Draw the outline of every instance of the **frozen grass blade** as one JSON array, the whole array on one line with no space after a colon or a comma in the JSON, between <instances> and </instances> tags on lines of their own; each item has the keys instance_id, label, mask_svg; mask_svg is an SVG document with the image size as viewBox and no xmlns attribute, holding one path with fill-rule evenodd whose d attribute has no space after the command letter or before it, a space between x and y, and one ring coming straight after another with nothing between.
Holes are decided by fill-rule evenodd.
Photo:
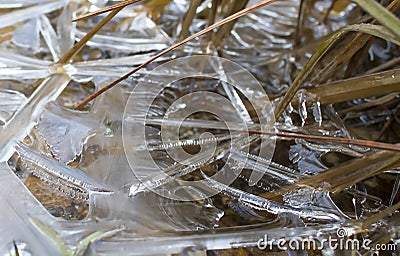
<instances>
[{"instance_id":1,"label":"frozen grass blade","mask_svg":"<svg viewBox=\"0 0 400 256\"><path fill-rule=\"evenodd\" d=\"M118 79L105 86L95 93L91 95L85 99L74 108L78 109L82 107L102 94L112 88L119 83L129 78L130 76L149 64L160 57L169 52L200 36L205 34L225 24L235 20L251 12L267 5L278 0L266 0L259 3L234 14L214 24L199 32L194 34L164 50L148 60L139 66L135 68Z\"/></svg>"},{"instance_id":2,"label":"frozen grass blade","mask_svg":"<svg viewBox=\"0 0 400 256\"><path fill-rule=\"evenodd\" d=\"M358 33L356 35L348 37L341 42L342 45L335 48L335 51L331 51L331 54L324 57L325 61L319 65L318 71L310 82L313 84L320 84L326 82L336 75L341 72L344 67L346 70L345 77L349 77L351 74L351 72L356 72L354 68L360 65L360 55L364 55L365 58L366 51L371 45L373 38L370 34ZM388 10L394 13L400 9L400 2L397 0L391 2L387 7ZM375 19L371 21L371 24L376 24L377 22Z\"/></svg>"}]
</instances>

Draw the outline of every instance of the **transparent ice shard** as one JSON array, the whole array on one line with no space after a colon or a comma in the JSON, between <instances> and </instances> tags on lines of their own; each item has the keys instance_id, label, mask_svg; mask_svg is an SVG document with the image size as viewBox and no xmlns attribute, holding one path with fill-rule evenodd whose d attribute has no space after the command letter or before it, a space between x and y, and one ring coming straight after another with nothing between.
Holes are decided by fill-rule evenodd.
<instances>
[{"instance_id":1,"label":"transparent ice shard","mask_svg":"<svg viewBox=\"0 0 400 256\"><path fill-rule=\"evenodd\" d=\"M74 40L73 27L75 26L72 20L73 15L75 7L75 2L73 1L69 1L63 8L59 17L57 21L56 28L58 40L54 47L60 51L58 56L62 56L66 53L72 48L74 44Z\"/></svg>"},{"instance_id":2,"label":"transparent ice shard","mask_svg":"<svg viewBox=\"0 0 400 256\"><path fill-rule=\"evenodd\" d=\"M37 18L33 18L15 30L14 35L12 41L17 45L25 48L29 48L33 50L33 52L38 52L40 47L40 36L39 32L40 26L39 19Z\"/></svg>"},{"instance_id":3,"label":"transparent ice shard","mask_svg":"<svg viewBox=\"0 0 400 256\"><path fill-rule=\"evenodd\" d=\"M354 212L350 214L354 214L354 218L358 219L363 218L366 214L371 213L377 213L382 210L386 208L382 201L382 198L369 194L365 186L366 185L360 184L357 190L357 188L349 188L346 192L352 196L353 196L353 200L352 200L354 207Z\"/></svg>"},{"instance_id":4,"label":"transparent ice shard","mask_svg":"<svg viewBox=\"0 0 400 256\"><path fill-rule=\"evenodd\" d=\"M168 35L149 18L148 18L146 13L143 12L133 17L125 17L117 16L117 20L121 23L112 22L92 38L87 44L93 47L96 47L113 52L122 51L125 53L136 53L164 49L171 41ZM77 28L74 32L77 39L80 40L88 32L87 25L82 23L87 21L82 21L77 24ZM86 22L90 22L94 19L90 19Z\"/></svg>"},{"instance_id":5,"label":"transparent ice shard","mask_svg":"<svg viewBox=\"0 0 400 256\"><path fill-rule=\"evenodd\" d=\"M20 255L63 255L70 252L85 249L83 240L94 242L100 240L92 238L99 237L108 238L120 231L123 225L117 225L113 224L92 222L87 220L74 222L59 221L48 213L48 212L27 189L22 182L10 169L6 163L0 163L0 206L2 213L0 216L0 255L7 255L14 250L13 242L17 243Z\"/></svg>"},{"instance_id":6,"label":"transparent ice shard","mask_svg":"<svg viewBox=\"0 0 400 256\"><path fill-rule=\"evenodd\" d=\"M298 112L302 122L301 125L302 126L304 126L306 124L308 116L307 99L306 93L302 93L302 91L300 91L297 93L298 103Z\"/></svg>"},{"instance_id":7,"label":"transparent ice shard","mask_svg":"<svg viewBox=\"0 0 400 256\"><path fill-rule=\"evenodd\" d=\"M93 196L90 214L90 217L108 221L119 220L123 222L128 228L136 228L139 222L144 228L135 230L133 236L138 237L151 236L155 234L161 234L165 232L207 230L212 229L218 226L218 223L224 212L215 207L210 199L195 201L188 199L201 197L202 192L193 187L179 187L181 188L160 191L160 196L153 192L141 197L128 197L125 191L120 191L110 195L104 195L97 194ZM173 200L166 197L173 197L185 199L183 200Z\"/></svg>"},{"instance_id":8,"label":"transparent ice shard","mask_svg":"<svg viewBox=\"0 0 400 256\"><path fill-rule=\"evenodd\" d=\"M0 8L18 8L35 5L39 4L43 4L51 2L54 2L54 0L15 0L11 2L6 0L1 0L0 3Z\"/></svg>"},{"instance_id":9,"label":"transparent ice shard","mask_svg":"<svg viewBox=\"0 0 400 256\"><path fill-rule=\"evenodd\" d=\"M218 61L212 61L211 64L214 65L214 68L221 78L220 82L225 92L229 99L232 103L242 121L246 123L247 124L253 124L253 122L248 111L245 106L244 102L243 101L240 97L234 86L234 85L228 83L225 81L228 81L227 75L224 70L224 68L221 62L217 60Z\"/></svg>"},{"instance_id":10,"label":"transparent ice shard","mask_svg":"<svg viewBox=\"0 0 400 256\"><path fill-rule=\"evenodd\" d=\"M228 130L228 126L232 131L243 131L244 128L242 124L238 123L230 122L215 121L211 120L187 119L183 120L175 119L171 118L165 119L154 117L150 117L146 119L146 123L149 124L168 126L176 126L180 125L180 127L191 128L217 129L224 130ZM145 120L134 116L127 117L127 121L143 121ZM253 125L245 127L250 129L254 128L255 129L259 129L259 125Z\"/></svg>"},{"instance_id":11,"label":"transparent ice shard","mask_svg":"<svg viewBox=\"0 0 400 256\"><path fill-rule=\"evenodd\" d=\"M344 154L349 156L356 157L362 157L367 150L366 150L362 147L358 147L350 145L344 145L326 144L322 144L308 141L299 139L299 140L295 141L308 149L323 153L330 152L336 152Z\"/></svg>"},{"instance_id":12,"label":"transparent ice shard","mask_svg":"<svg viewBox=\"0 0 400 256\"><path fill-rule=\"evenodd\" d=\"M147 145L143 145L142 149L151 151L164 150L175 148L179 148L185 146L193 146L206 145L213 142L222 142L232 138L238 137L240 135L221 135L217 136L207 137L205 136L202 138L187 139L176 141L165 141L162 143L156 141L152 143L150 140ZM142 147L138 147L139 150Z\"/></svg>"},{"instance_id":13,"label":"transparent ice shard","mask_svg":"<svg viewBox=\"0 0 400 256\"><path fill-rule=\"evenodd\" d=\"M23 21L31 19L37 17L41 15L58 9L64 6L68 1L66 0L53 0L53 1L42 4L16 10L0 16L0 27L6 27L17 23Z\"/></svg>"},{"instance_id":14,"label":"transparent ice shard","mask_svg":"<svg viewBox=\"0 0 400 256\"><path fill-rule=\"evenodd\" d=\"M59 41L60 41L56 33L51 24L51 22L45 15L41 15L39 18L40 24L40 32L44 39L52 55L54 63L58 61L60 57L60 48Z\"/></svg>"},{"instance_id":15,"label":"transparent ice shard","mask_svg":"<svg viewBox=\"0 0 400 256\"><path fill-rule=\"evenodd\" d=\"M0 89L0 124L4 125L5 124L9 121L18 109L19 108L25 103L26 99L25 95L17 91L10 90L4 89Z\"/></svg>"},{"instance_id":16,"label":"transparent ice shard","mask_svg":"<svg viewBox=\"0 0 400 256\"><path fill-rule=\"evenodd\" d=\"M159 206L164 214L173 220L169 221L175 224L179 230L206 230L218 227L218 222L224 216L224 211L220 210L214 206L212 200L209 198L199 201L189 201L190 196L194 200L197 198L205 198L201 191L193 187L189 186L166 192L169 194L172 193L176 196L177 195L182 197L182 201L176 201L164 198L159 199L160 201Z\"/></svg>"},{"instance_id":17,"label":"transparent ice shard","mask_svg":"<svg viewBox=\"0 0 400 256\"><path fill-rule=\"evenodd\" d=\"M20 107L16 113L4 127L0 132L0 159L4 161L8 160L13 154L16 141L22 141L34 126L43 110L48 102L53 101L58 97L67 85L70 79L66 74L55 74L44 80L43 82L28 99L24 105Z\"/></svg>"},{"instance_id":18,"label":"transparent ice shard","mask_svg":"<svg viewBox=\"0 0 400 256\"><path fill-rule=\"evenodd\" d=\"M127 239L117 238L106 241L99 242L90 247L90 255L119 255L129 251L129 255L154 255L163 250L163 253L169 253L173 254L180 253L189 247L192 247L194 243L200 248L206 248L210 250L217 250L229 248L236 248L246 246L257 246L258 241L265 238L265 231L268 230L268 237L280 237L288 241L298 237L310 239L321 239L330 235L336 236L336 230L341 226L337 224L324 224L313 226L292 228L286 229L276 225L276 223L263 223L265 224L255 225L246 229L232 228L217 230L211 233L204 233L200 236L192 233L182 233L177 236L172 235L168 236L155 235L142 239L135 238ZM349 234L353 234L361 229L358 227L345 227ZM276 246L277 242L272 243ZM174 244L174 246L169 245Z\"/></svg>"},{"instance_id":19,"label":"transparent ice shard","mask_svg":"<svg viewBox=\"0 0 400 256\"><path fill-rule=\"evenodd\" d=\"M394 201L395 197L397 194L400 188L400 177L398 174L396 177L396 180L393 186L392 192L391 195L389 202L389 206L392 206Z\"/></svg>"},{"instance_id":20,"label":"transparent ice shard","mask_svg":"<svg viewBox=\"0 0 400 256\"><path fill-rule=\"evenodd\" d=\"M51 62L43 60L39 60L34 58L29 57L14 53L11 51L0 50L0 66L2 69L5 68L11 68L20 69L27 68L36 69L36 72L43 69L48 69L48 68L51 64ZM8 79L10 78L5 78L1 77L1 79Z\"/></svg>"},{"instance_id":21,"label":"transparent ice shard","mask_svg":"<svg viewBox=\"0 0 400 256\"><path fill-rule=\"evenodd\" d=\"M14 175L6 163L0 163L0 209L2 213L0 216L0 255L9 255L9 249L15 240L20 250L33 255L60 255L55 243L48 237L44 233L40 232L30 220L32 215L41 218L53 219L44 207L38 203L36 199L32 196L20 180Z\"/></svg>"},{"instance_id":22,"label":"transparent ice shard","mask_svg":"<svg viewBox=\"0 0 400 256\"><path fill-rule=\"evenodd\" d=\"M303 173L314 174L322 171L327 169L327 168L322 162L320 159L321 152L316 152L308 149L299 144L295 144L290 146L289 154L289 158L293 163L297 164L298 168L302 174Z\"/></svg>"},{"instance_id":23,"label":"transparent ice shard","mask_svg":"<svg viewBox=\"0 0 400 256\"><path fill-rule=\"evenodd\" d=\"M228 206L242 217L246 219L247 220L267 220L267 218L266 217L259 214L253 209L250 207L238 201L234 200L230 201L229 200Z\"/></svg>"},{"instance_id":24,"label":"transparent ice shard","mask_svg":"<svg viewBox=\"0 0 400 256\"><path fill-rule=\"evenodd\" d=\"M75 160L77 156L81 154L84 146L89 138L95 135L96 131L101 132L105 132L106 128L101 124L100 120L96 120L96 116L89 114L67 109L62 107L54 102L50 102L43 112L37 125L37 132L44 138L55 158L66 164Z\"/></svg>"},{"instance_id":25,"label":"transparent ice shard","mask_svg":"<svg viewBox=\"0 0 400 256\"><path fill-rule=\"evenodd\" d=\"M149 176L149 178L140 182L140 184L133 185L130 187L129 196L136 196L144 192L147 192L153 189L156 189L163 185L167 184L169 182L174 181L175 178L178 178L188 174L204 166L209 164L222 158L229 152L231 144L229 143L225 143L215 150L208 150L201 154L197 154L181 163L177 163L173 165L159 174L154 176Z\"/></svg>"},{"instance_id":26,"label":"transparent ice shard","mask_svg":"<svg viewBox=\"0 0 400 256\"><path fill-rule=\"evenodd\" d=\"M46 69L25 68L19 69L21 68L2 68L4 69L0 69L0 80L11 80L34 79L38 79L49 76L51 75L51 71L49 69L45 68Z\"/></svg>"},{"instance_id":27,"label":"transparent ice shard","mask_svg":"<svg viewBox=\"0 0 400 256\"><path fill-rule=\"evenodd\" d=\"M320 101L318 101L314 103L312 107L313 117L314 117L314 121L320 126L322 125L323 117L321 111L321 105Z\"/></svg>"},{"instance_id":28,"label":"transparent ice shard","mask_svg":"<svg viewBox=\"0 0 400 256\"><path fill-rule=\"evenodd\" d=\"M130 168L123 149L122 133L121 128L121 123L114 120L107 128L106 132L99 132L93 137L91 137L85 145L78 167L86 172L90 176L111 186L118 188L124 187L128 182L136 180L134 174ZM108 123L110 119L109 119L104 122Z\"/></svg>"},{"instance_id":29,"label":"transparent ice shard","mask_svg":"<svg viewBox=\"0 0 400 256\"><path fill-rule=\"evenodd\" d=\"M331 212L335 212L338 216L342 216L344 218L348 218L338 207L333 201L330 196L328 191L319 190L315 190L311 188L301 188L295 191L284 195L283 199L286 204L294 207L298 207L303 209L306 208L324 211Z\"/></svg>"},{"instance_id":30,"label":"transparent ice shard","mask_svg":"<svg viewBox=\"0 0 400 256\"><path fill-rule=\"evenodd\" d=\"M233 150L231 156L234 161L241 163L243 168L251 170L251 172L258 172L262 177L255 185L258 187L268 191L272 191L273 190L289 184L293 184L304 176L296 171L288 167L279 164L272 161L269 161L259 156L241 151ZM251 179L247 171L242 171L239 177L247 181Z\"/></svg>"}]
</instances>

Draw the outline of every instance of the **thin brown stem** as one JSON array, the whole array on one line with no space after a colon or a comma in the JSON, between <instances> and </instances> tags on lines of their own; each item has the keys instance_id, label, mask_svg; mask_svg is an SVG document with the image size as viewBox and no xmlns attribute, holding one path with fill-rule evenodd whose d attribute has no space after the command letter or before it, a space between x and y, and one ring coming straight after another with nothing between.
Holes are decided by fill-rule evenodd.
<instances>
[{"instance_id":1,"label":"thin brown stem","mask_svg":"<svg viewBox=\"0 0 400 256\"><path fill-rule=\"evenodd\" d=\"M235 24L236 23L232 22L230 23L220 27L216 33L215 33L213 38L213 42L215 46L218 46L226 36L230 34ZM235 0L232 4L230 9L228 15L231 15L245 8L248 2L248 0Z\"/></svg>"},{"instance_id":2,"label":"thin brown stem","mask_svg":"<svg viewBox=\"0 0 400 256\"><path fill-rule=\"evenodd\" d=\"M73 22L79 21L85 19L102 14L116 9L125 7L134 3L141 1L142 0L128 0L121 3L118 3L98 10L87 14L79 17L73 20Z\"/></svg>"},{"instance_id":3,"label":"thin brown stem","mask_svg":"<svg viewBox=\"0 0 400 256\"><path fill-rule=\"evenodd\" d=\"M386 70L400 63L400 57L397 57L390 60L376 67L371 69L364 73L367 74L371 74Z\"/></svg>"},{"instance_id":4,"label":"thin brown stem","mask_svg":"<svg viewBox=\"0 0 400 256\"><path fill-rule=\"evenodd\" d=\"M392 123L395 119L395 117L400 111L399 109L398 111L397 111L386 121L377 138L376 137L376 141L377 141L381 140L385 133L392 124Z\"/></svg>"},{"instance_id":5,"label":"thin brown stem","mask_svg":"<svg viewBox=\"0 0 400 256\"><path fill-rule=\"evenodd\" d=\"M93 36L97 34L99 30L111 20L114 16L118 14L118 12L122 10L123 7L120 7L114 10L101 21L90 31L77 43L57 62L57 64L62 65L67 64L86 44Z\"/></svg>"},{"instance_id":6,"label":"thin brown stem","mask_svg":"<svg viewBox=\"0 0 400 256\"><path fill-rule=\"evenodd\" d=\"M212 0L212 4L209 15L208 20L208 26L210 26L214 23L215 23L216 18L218 10L218 6L220 1L218 0ZM212 35L213 34L209 33L206 36L206 41L210 42Z\"/></svg>"},{"instance_id":7,"label":"thin brown stem","mask_svg":"<svg viewBox=\"0 0 400 256\"><path fill-rule=\"evenodd\" d=\"M359 105L354 105L356 106L351 107L338 111L338 113L340 116L344 116L346 114L350 112L354 112L358 111L372 107L385 104L389 102L394 102L399 100L395 99L399 96L399 93L395 92L397 93L391 93L384 96Z\"/></svg>"},{"instance_id":8,"label":"thin brown stem","mask_svg":"<svg viewBox=\"0 0 400 256\"><path fill-rule=\"evenodd\" d=\"M182 29L179 36L180 40L184 39L185 38L189 35L189 30L192 23L196 14L196 11L200 4L201 4L202 0L193 0L190 4L189 8L184 17L182 25Z\"/></svg>"},{"instance_id":9,"label":"thin brown stem","mask_svg":"<svg viewBox=\"0 0 400 256\"><path fill-rule=\"evenodd\" d=\"M105 92L112 88L120 82L125 80L138 71L160 57L169 52L192 40L213 30L218 27L237 19L253 11L278 0L265 0L261 2L243 10L236 13L218 22L199 32L194 34L179 42L162 51L148 60L144 62L144 63L125 74L116 80L108 84L95 93L91 95L85 99L74 108L79 109L85 105Z\"/></svg>"},{"instance_id":10,"label":"thin brown stem","mask_svg":"<svg viewBox=\"0 0 400 256\"><path fill-rule=\"evenodd\" d=\"M344 138L339 138L323 136L309 135L290 133L273 132L254 130L248 130L246 131L242 131L254 134L260 134L264 135L275 136L284 138L301 139L316 141L322 141L335 143L340 144L348 144L367 147L384 150L395 151L400 151L400 144L392 144L372 141L356 139Z\"/></svg>"},{"instance_id":11,"label":"thin brown stem","mask_svg":"<svg viewBox=\"0 0 400 256\"><path fill-rule=\"evenodd\" d=\"M363 221L362 220L362 225L363 229L365 229L371 225L381 220L387 216L390 215L400 208L400 202L399 202L394 205L383 210L376 214L375 214Z\"/></svg>"}]
</instances>

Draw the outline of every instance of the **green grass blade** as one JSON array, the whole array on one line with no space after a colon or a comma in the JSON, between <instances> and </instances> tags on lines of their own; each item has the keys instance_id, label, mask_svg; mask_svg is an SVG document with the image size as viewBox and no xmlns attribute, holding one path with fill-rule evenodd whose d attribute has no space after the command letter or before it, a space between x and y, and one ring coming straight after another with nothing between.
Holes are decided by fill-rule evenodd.
<instances>
[{"instance_id":1,"label":"green grass blade","mask_svg":"<svg viewBox=\"0 0 400 256\"><path fill-rule=\"evenodd\" d=\"M63 239L61 239L57 233L45 224L38 219L34 217L31 217L31 221L41 230L50 238L54 241L62 256L72 256L72 254L71 252L66 245Z\"/></svg>"},{"instance_id":2,"label":"green grass blade","mask_svg":"<svg viewBox=\"0 0 400 256\"><path fill-rule=\"evenodd\" d=\"M81 241L77 247L73 254L73 256L83 256L88 246L93 242L104 239L114 236L123 230L123 228L120 228L109 231L98 231L93 233Z\"/></svg>"},{"instance_id":3,"label":"green grass blade","mask_svg":"<svg viewBox=\"0 0 400 256\"><path fill-rule=\"evenodd\" d=\"M400 38L400 20L396 16L374 0L352 0L356 3L363 9L367 12L377 20L384 26L391 31L398 37L396 38Z\"/></svg>"},{"instance_id":4,"label":"green grass blade","mask_svg":"<svg viewBox=\"0 0 400 256\"><path fill-rule=\"evenodd\" d=\"M16 256L20 256L19 251L19 250L15 241L14 239L13 243L14 251Z\"/></svg>"}]
</instances>

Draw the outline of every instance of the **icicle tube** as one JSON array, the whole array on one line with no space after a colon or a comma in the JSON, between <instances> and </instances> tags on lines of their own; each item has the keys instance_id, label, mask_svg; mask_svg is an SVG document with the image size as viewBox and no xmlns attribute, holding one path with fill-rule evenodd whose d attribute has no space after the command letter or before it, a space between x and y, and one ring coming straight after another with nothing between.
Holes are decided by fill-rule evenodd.
<instances>
[{"instance_id":1,"label":"icicle tube","mask_svg":"<svg viewBox=\"0 0 400 256\"><path fill-rule=\"evenodd\" d=\"M72 197L77 197L83 199L88 199L89 192L107 193L108 194L113 193L112 188L98 182L88 176L82 171L78 169L74 169L50 159L31 149L22 143L18 142L16 146L17 151L21 158L21 160L25 167L31 171L36 176L50 185Z\"/></svg>"},{"instance_id":2,"label":"icicle tube","mask_svg":"<svg viewBox=\"0 0 400 256\"><path fill-rule=\"evenodd\" d=\"M44 80L40 86L35 91L28 100L25 105L21 106L21 107L14 116L4 127L0 132L0 162L6 161L13 155L16 141L22 141L25 137L28 134L35 124L47 103L56 99L60 95L67 85L70 80L69 76L65 74L55 74Z\"/></svg>"},{"instance_id":3,"label":"icicle tube","mask_svg":"<svg viewBox=\"0 0 400 256\"><path fill-rule=\"evenodd\" d=\"M203 154L197 155L185 160L185 163L179 163L170 167L163 172L158 175L145 179L141 180L140 184L135 184L130 187L129 192L129 196L133 197L158 188L177 178L178 178L193 172L201 167L209 164L222 158L231 151L232 145L231 143L225 143L216 150L211 158L209 158L210 151ZM237 144L241 143L241 146L247 145L253 142L260 137L256 135L253 135L248 138L239 137L234 140L233 143Z\"/></svg>"},{"instance_id":4,"label":"icicle tube","mask_svg":"<svg viewBox=\"0 0 400 256\"><path fill-rule=\"evenodd\" d=\"M245 192L235 188L227 186L214 180L210 178L201 171L203 178L204 176L203 184L209 188L218 191L227 196L236 199L240 202L249 207L256 210L262 211L266 211L273 214L286 213L291 213L307 219L324 221L343 222L344 220L342 217L330 212L324 212L319 210L295 208L290 206L283 205L279 203Z\"/></svg>"}]
</instances>

